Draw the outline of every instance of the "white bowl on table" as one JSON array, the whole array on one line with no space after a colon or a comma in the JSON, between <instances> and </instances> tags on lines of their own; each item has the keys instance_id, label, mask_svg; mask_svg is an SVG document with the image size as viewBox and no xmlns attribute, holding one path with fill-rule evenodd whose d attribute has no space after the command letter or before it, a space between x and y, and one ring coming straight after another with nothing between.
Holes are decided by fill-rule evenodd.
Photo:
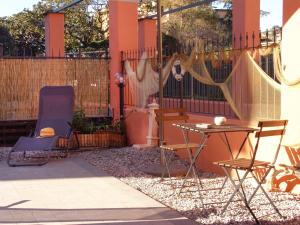
<instances>
[{"instance_id":1,"label":"white bowl on table","mask_svg":"<svg viewBox=\"0 0 300 225\"><path fill-rule=\"evenodd\" d=\"M227 120L226 117L220 116L218 116L214 118L214 124L220 126L218 125L222 125L225 124Z\"/></svg>"}]
</instances>

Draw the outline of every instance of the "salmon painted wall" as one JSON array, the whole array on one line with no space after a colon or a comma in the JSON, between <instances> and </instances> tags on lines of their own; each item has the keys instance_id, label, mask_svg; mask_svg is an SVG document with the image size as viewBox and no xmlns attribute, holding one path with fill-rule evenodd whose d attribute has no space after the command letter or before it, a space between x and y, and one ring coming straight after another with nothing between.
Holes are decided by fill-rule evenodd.
<instances>
[{"instance_id":1,"label":"salmon painted wall","mask_svg":"<svg viewBox=\"0 0 300 225\"><path fill-rule=\"evenodd\" d=\"M298 10L300 5L300 1L298 0L283 0L283 25L285 25L293 16Z\"/></svg>"},{"instance_id":2,"label":"salmon painted wall","mask_svg":"<svg viewBox=\"0 0 300 225\"><path fill-rule=\"evenodd\" d=\"M146 139L148 132L148 113L147 109L139 110L129 108L125 110L125 116L126 120L125 121L125 125L127 137L127 141L129 145L140 144L146 144L147 140Z\"/></svg>"},{"instance_id":3,"label":"salmon painted wall","mask_svg":"<svg viewBox=\"0 0 300 225\"><path fill-rule=\"evenodd\" d=\"M230 154L228 150L218 135L212 135L209 139L205 148L198 160L197 164L199 168L208 171L215 172L219 174L224 174L219 167L213 165L214 161L230 159ZM137 110L128 108L126 111L126 128L128 140L130 145L137 144L146 144L146 138L148 130L148 114L147 110L135 111ZM184 143L183 135L180 129L172 126L172 122L166 122L164 129L165 139L168 144ZM230 143L233 148L233 152L237 152L238 147L245 134L243 133L236 133L234 134L229 134ZM189 114L190 119L189 122L196 122L213 123L213 117L209 116L202 115L196 114ZM194 133L190 133L190 140L194 142L200 142L200 136ZM243 125L247 125L247 123L234 119L227 121L231 124ZM186 158L187 156L184 151L178 151L179 155L183 158ZM246 145L245 152L249 152L249 145Z\"/></svg>"},{"instance_id":4,"label":"salmon painted wall","mask_svg":"<svg viewBox=\"0 0 300 225\"><path fill-rule=\"evenodd\" d=\"M299 28L300 20L300 0L285 0L283 6L284 9L283 14L283 33L281 51L282 49L282 66L284 75L288 80L293 81L300 79L299 59L300 43L299 44L300 36ZM300 84L290 86L283 84L282 87L282 117L288 119L289 123L285 143L291 145L300 143L300 107L295 107L295 102L298 102L300 94Z\"/></svg>"},{"instance_id":5,"label":"salmon painted wall","mask_svg":"<svg viewBox=\"0 0 300 225\"><path fill-rule=\"evenodd\" d=\"M300 21L300 0L283 0L283 29L281 51L283 74L290 81L299 81L300 79L299 59L300 45L299 41L300 37L299 27ZM300 107L296 106L299 100L300 92L300 83L295 85L289 86L285 84L282 84L282 118L285 118L289 120L286 136L284 143L289 146L298 146L294 148L284 148L283 151L287 159L288 164L300 163L300 146L299 148L300 140ZM293 189L295 193L300 193L300 179L291 182L290 177L286 176L289 181L285 184L295 183Z\"/></svg>"},{"instance_id":6,"label":"salmon painted wall","mask_svg":"<svg viewBox=\"0 0 300 225\"><path fill-rule=\"evenodd\" d=\"M255 38L256 36L254 45L257 46L259 43L260 18L260 0L233 0L233 25L233 37L235 36L236 39L234 48L235 47L236 48L242 47L242 48L246 45L245 36L246 38L246 33L248 33L250 42L249 45L252 46L252 33L254 32ZM239 40L241 34L243 39L242 41L242 45L240 47L240 42Z\"/></svg>"},{"instance_id":7,"label":"salmon painted wall","mask_svg":"<svg viewBox=\"0 0 300 225\"><path fill-rule=\"evenodd\" d=\"M139 49L145 49L152 48L156 48L157 32L157 26L156 22L158 22L154 19L141 19L138 21L139 31Z\"/></svg>"},{"instance_id":8,"label":"salmon painted wall","mask_svg":"<svg viewBox=\"0 0 300 225\"><path fill-rule=\"evenodd\" d=\"M212 165L215 161L231 159L231 156L226 146L218 134L214 134L209 138L206 146L197 161L197 166L204 171L208 171L223 175L223 171L218 166ZM146 138L148 130L148 114L147 110L139 110L127 108L126 112L126 128L128 140L130 145L137 144L146 144ZM276 145L280 139L277 138L270 138L266 139L261 139L260 146L257 157L261 160L272 161L276 150ZM172 126L172 122L165 122L164 132L165 140L168 144L173 144L184 143L183 135L179 128ZM246 134L242 131L237 133L229 133L228 136L234 155L236 154ZM213 123L214 117L200 114L189 114L189 122L196 123ZM248 157L253 148L255 147L256 141L253 134L250 134L249 138L241 155L242 156ZM249 126L249 122L236 119L228 119L227 124L243 126ZM189 137L191 142L199 142L200 138L199 134L191 132ZM286 163L288 159L286 153L281 152L279 156L278 162L282 163ZM183 158L187 158L187 155L185 151L178 151L179 155Z\"/></svg>"},{"instance_id":9,"label":"salmon painted wall","mask_svg":"<svg viewBox=\"0 0 300 225\"><path fill-rule=\"evenodd\" d=\"M50 12L46 15L45 20L45 39L46 57L64 57L64 14L62 13L52 13Z\"/></svg>"},{"instance_id":10,"label":"salmon painted wall","mask_svg":"<svg viewBox=\"0 0 300 225\"><path fill-rule=\"evenodd\" d=\"M137 0L109 0L109 46L111 59L110 64L110 76L111 80L110 85L110 100L111 106L114 111L114 118L118 119L120 115L120 110L119 106L120 102L119 95L119 90L118 86L114 82L115 78L114 75L122 72L121 57L121 51L132 50L138 48L138 13L137 6L138 8Z\"/></svg>"}]
</instances>

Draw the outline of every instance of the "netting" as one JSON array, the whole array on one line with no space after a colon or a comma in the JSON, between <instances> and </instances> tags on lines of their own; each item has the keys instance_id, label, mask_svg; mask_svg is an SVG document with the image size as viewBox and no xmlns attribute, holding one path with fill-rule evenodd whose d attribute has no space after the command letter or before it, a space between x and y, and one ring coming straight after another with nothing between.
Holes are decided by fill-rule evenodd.
<instances>
[{"instance_id":1,"label":"netting","mask_svg":"<svg viewBox=\"0 0 300 225\"><path fill-rule=\"evenodd\" d=\"M154 71L152 67L151 60L147 58L147 53L143 53L137 67L136 73L131 67L129 61L125 60L125 68L127 76L128 76L130 91L133 103L138 107L142 108L146 106L147 101L148 97L158 92L159 88L159 77L158 73ZM175 60L175 56L172 56L169 60L166 65L163 69L163 82L165 86L165 82L166 83L174 62Z\"/></svg>"},{"instance_id":2,"label":"netting","mask_svg":"<svg viewBox=\"0 0 300 225\"><path fill-rule=\"evenodd\" d=\"M99 114L100 109L107 107L108 97L108 86L109 82L108 75L108 63L106 60L82 59L2 59L0 62L0 114L0 120L20 120L33 119L37 118L39 90L44 86L49 85L72 85L75 90L75 105L77 109L83 109L87 115Z\"/></svg>"},{"instance_id":3,"label":"netting","mask_svg":"<svg viewBox=\"0 0 300 225\"><path fill-rule=\"evenodd\" d=\"M276 55L276 48L274 46L264 51L251 50L235 51L229 51L208 53L197 53L193 52L189 55L174 55L166 64L163 76L164 84L168 77L171 68L175 60L179 59L184 70L188 71L195 80L207 85L216 86L220 88L226 100L237 117L242 120L251 121L255 122L264 119L279 119L281 110L281 85L263 71L256 61L260 56L265 56L273 53L274 59ZM125 68L128 75L131 88L131 93L136 96L134 98L137 106L142 107L146 107L146 101L149 96L158 92L158 74L152 70L151 64L147 60L145 53L138 65L137 73L133 72L128 61L125 62ZM208 70L206 65L206 61L210 61L213 67L218 67L223 62L233 61L234 65L230 74L224 82L215 82ZM273 65L281 68L277 60Z\"/></svg>"}]
</instances>

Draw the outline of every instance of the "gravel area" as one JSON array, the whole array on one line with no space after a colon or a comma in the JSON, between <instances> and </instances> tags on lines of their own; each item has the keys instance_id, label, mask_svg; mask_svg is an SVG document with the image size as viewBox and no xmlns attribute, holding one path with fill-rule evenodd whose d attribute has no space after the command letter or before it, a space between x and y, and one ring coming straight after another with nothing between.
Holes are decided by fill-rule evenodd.
<instances>
[{"instance_id":1,"label":"gravel area","mask_svg":"<svg viewBox=\"0 0 300 225\"><path fill-rule=\"evenodd\" d=\"M196 186L185 189L183 193L179 194L179 188L173 188L173 186L180 187L183 181L181 178L174 179L171 184L169 179L163 179L143 173L143 170L148 166L159 165L159 158L160 154L158 149L141 150L128 147L120 149L113 149L85 152L81 154L89 163L105 171L111 175L117 177L122 181L169 207L175 209L183 215L201 224L210 225L240 224L245 225L255 224L255 222L246 208L241 201L236 201L230 205L224 215L219 214L232 191L231 185L227 182L223 191L219 193L224 177L219 177L211 173L199 173L203 187L201 194L205 203L204 207L199 199L199 193ZM260 190L251 202L251 207L262 224L271 225L281 224L296 225L300 225L300 200L293 195L286 193L271 192L269 195L273 200L285 219L281 219L275 212L261 191ZM247 194L250 195L254 189L253 182L251 179L246 184ZM178 159L175 163L179 163Z\"/></svg>"},{"instance_id":2,"label":"gravel area","mask_svg":"<svg viewBox=\"0 0 300 225\"><path fill-rule=\"evenodd\" d=\"M78 154L92 165L101 169L109 174L118 178L125 183L142 192L165 205L178 211L183 215L204 225L233 225L237 224L246 225L251 225L255 223L252 217L241 201L236 201L232 203L224 214L220 215L221 210L232 192L232 188L228 181L222 193L218 193L223 181L225 177L220 177L211 173L198 172L203 188L201 192L205 205L203 206L199 198L199 192L195 186L186 189L179 195L179 188L173 188L174 186L180 187L184 179L177 178L172 181L149 175L143 172L148 166L159 166L160 160L160 154L158 149L138 150L130 147L118 149L109 149L90 151L86 151ZM288 193L276 192L268 193L278 208L286 219L281 219L274 211L264 196L262 192L258 191L258 193L251 203L251 207L262 224L271 225L283 224L292 225L300 225L300 199ZM9 148L0 148L0 161L6 160L7 155ZM251 180L246 184L249 195L254 189ZM175 164L181 164L183 167L188 165L177 158ZM192 183L192 178L188 180Z\"/></svg>"}]
</instances>

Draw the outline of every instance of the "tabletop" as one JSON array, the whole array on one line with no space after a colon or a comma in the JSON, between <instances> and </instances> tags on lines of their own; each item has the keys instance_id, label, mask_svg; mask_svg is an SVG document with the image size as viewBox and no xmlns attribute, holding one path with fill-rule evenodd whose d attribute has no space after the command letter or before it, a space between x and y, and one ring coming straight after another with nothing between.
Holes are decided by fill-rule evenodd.
<instances>
[{"instance_id":1,"label":"tabletop","mask_svg":"<svg viewBox=\"0 0 300 225\"><path fill-rule=\"evenodd\" d=\"M201 133L206 134L216 133L229 132L249 132L249 133L253 132L257 130L256 128L246 127L235 125L216 125L210 124L190 123L173 123L173 126L175 126L185 130ZM207 124L207 128L206 126Z\"/></svg>"}]
</instances>

